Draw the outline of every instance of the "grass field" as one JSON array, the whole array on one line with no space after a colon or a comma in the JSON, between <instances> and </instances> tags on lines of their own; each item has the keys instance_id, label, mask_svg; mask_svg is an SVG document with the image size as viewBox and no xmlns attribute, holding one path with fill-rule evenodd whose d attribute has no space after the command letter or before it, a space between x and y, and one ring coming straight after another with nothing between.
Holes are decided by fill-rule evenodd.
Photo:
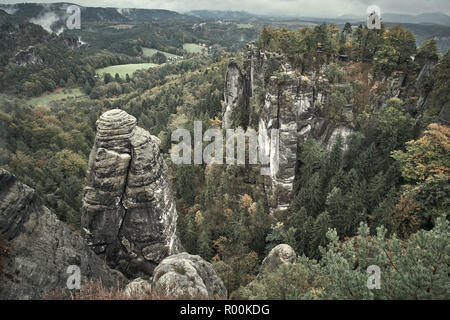
<instances>
[{"instance_id":1,"label":"grass field","mask_svg":"<svg viewBox=\"0 0 450 320\"><path fill-rule=\"evenodd\" d=\"M251 24L237 24L237 28L251 28L254 26Z\"/></svg>"},{"instance_id":2,"label":"grass field","mask_svg":"<svg viewBox=\"0 0 450 320\"><path fill-rule=\"evenodd\" d=\"M74 98L77 97L77 98L82 97L87 97L79 88L71 89L62 89L60 88L55 90L55 91L51 93L47 93L37 97L31 98L27 100L28 104L33 105L31 106L41 105L45 105L51 102L61 100L72 97Z\"/></svg>"},{"instance_id":3,"label":"grass field","mask_svg":"<svg viewBox=\"0 0 450 320\"><path fill-rule=\"evenodd\" d=\"M125 78L127 73L128 73L131 78L132 75L134 71L141 69L146 69L155 67L159 66L157 64L149 63L142 63L138 64L127 64L111 66L99 69L96 70L96 72L101 78L105 73L109 73L114 77L117 72L121 78Z\"/></svg>"},{"instance_id":4,"label":"grass field","mask_svg":"<svg viewBox=\"0 0 450 320\"><path fill-rule=\"evenodd\" d=\"M183 44L183 49L187 51L189 53L202 53L202 52L205 48L199 45L192 43L187 43Z\"/></svg>"},{"instance_id":5,"label":"grass field","mask_svg":"<svg viewBox=\"0 0 450 320\"><path fill-rule=\"evenodd\" d=\"M143 55L148 57L152 57L155 53L160 52L164 54L167 58L171 57L173 58L180 57L177 55L166 52L151 48L144 48L143 46Z\"/></svg>"}]
</instances>

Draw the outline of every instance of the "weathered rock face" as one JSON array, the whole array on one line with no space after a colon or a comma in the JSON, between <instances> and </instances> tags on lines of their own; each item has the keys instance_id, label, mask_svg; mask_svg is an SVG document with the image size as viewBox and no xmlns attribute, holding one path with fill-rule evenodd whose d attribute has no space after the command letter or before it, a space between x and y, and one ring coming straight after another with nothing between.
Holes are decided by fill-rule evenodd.
<instances>
[{"instance_id":1,"label":"weathered rock face","mask_svg":"<svg viewBox=\"0 0 450 320\"><path fill-rule=\"evenodd\" d=\"M126 284L126 278L118 272L109 268L104 262L91 251L82 238L75 234L63 223L41 203L33 189L21 183L11 174L0 168L0 236L9 249L0 253L0 299L38 299L51 291L61 291L65 289L68 278L67 268L72 264L80 267L82 284L92 280L97 282L101 281L103 286L121 288Z\"/></svg>"},{"instance_id":2,"label":"weathered rock face","mask_svg":"<svg viewBox=\"0 0 450 320\"><path fill-rule=\"evenodd\" d=\"M166 297L175 298L192 298L196 299L201 298L218 298L227 299L227 291L222 281L210 263L206 262L199 255L191 255L184 252L166 258L161 262L155 270L152 285L152 292Z\"/></svg>"},{"instance_id":3,"label":"weathered rock face","mask_svg":"<svg viewBox=\"0 0 450 320\"><path fill-rule=\"evenodd\" d=\"M160 153L158 139L136 125L136 119L122 110L116 109L104 113L97 122L97 133L94 145L90 155L87 176L87 181L82 206L82 221L83 235L93 250L106 259L108 265L123 272L128 278L135 278L144 275L151 275L154 269L164 257L180 252L182 247L176 235L176 226L177 214L168 180L167 167Z\"/></svg>"},{"instance_id":4,"label":"weathered rock face","mask_svg":"<svg viewBox=\"0 0 450 320\"><path fill-rule=\"evenodd\" d=\"M275 195L278 209L282 209L288 205L288 201L292 189L295 172L298 133L297 132L296 109L298 106L297 94L298 80L295 76L292 71L286 73L283 83L280 83L276 77L271 77L268 83L264 106L260 112L258 128L259 132L267 132L268 135L266 139L270 141L271 153L273 155L278 147L278 169L276 166L273 157L270 166L270 182L266 184L266 193ZM274 141L271 133L271 129L278 129L278 141Z\"/></svg>"},{"instance_id":5,"label":"weathered rock face","mask_svg":"<svg viewBox=\"0 0 450 320\"><path fill-rule=\"evenodd\" d=\"M416 116L416 123L419 123L426 109L428 109L430 100L432 100L428 98L430 92L425 89L426 83L431 76L434 68L439 60L431 58L432 59L424 59L417 61L422 67L414 82L410 83L406 90L405 94L399 98L401 98L404 100L409 99L416 99L416 104L413 110L409 110ZM433 121L447 125L450 123L450 106L448 103L447 105L443 105L439 114Z\"/></svg>"},{"instance_id":6,"label":"weathered rock face","mask_svg":"<svg viewBox=\"0 0 450 320\"><path fill-rule=\"evenodd\" d=\"M224 100L222 108L222 127L225 129L230 127L232 121L231 117L234 110L240 106L238 105L244 105L248 103L248 98L249 96L246 91L248 87L247 80L241 69L235 61L230 61L225 79Z\"/></svg>"},{"instance_id":7,"label":"weathered rock face","mask_svg":"<svg viewBox=\"0 0 450 320\"><path fill-rule=\"evenodd\" d=\"M292 264L296 262L297 255L296 254L292 247L286 244L280 244L273 248L269 253L264 259L262 263L260 271L259 276L269 273L274 272L283 264L288 263Z\"/></svg>"},{"instance_id":8,"label":"weathered rock face","mask_svg":"<svg viewBox=\"0 0 450 320\"><path fill-rule=\"evenodd\" d=\"M401 99L404 101L410 100L410 103L416 101L415 106L411 109L407 110L418 120L420 119L426 107L428 95L428 91L424 87L428 78L431 77L434 68L438 62L438 60L433 58L416 60L421 67L417 75L413 77L403 72L393 72L390 76L386 77L370 90L370 106L373 112L386 106L386 101L391 98L396 97Z\"/></svg>"}]
</instances>

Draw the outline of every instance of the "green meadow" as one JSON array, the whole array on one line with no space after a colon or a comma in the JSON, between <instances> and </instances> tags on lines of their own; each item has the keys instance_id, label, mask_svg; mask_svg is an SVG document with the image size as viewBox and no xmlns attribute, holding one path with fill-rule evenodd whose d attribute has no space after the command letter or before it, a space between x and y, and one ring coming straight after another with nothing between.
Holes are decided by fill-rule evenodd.
<instances>
[{"instance_id":1,"label":"green meadow","mask_svg":"<svg viewBox=\"0 0 450 320\"><path fill-rule=\"evenodd\" d=\"M70 98L74 98L87 97L85 93L83 93L79 88L76 88L72 89L58 89L53 92L49 93L45 93L40 96L28 99L27 101L30 105L34 106L39 105L47 105L51 102L65 99Z\"/></svg>"},{"instance_id":2,"label":"green meadow","mask_svg":"<svg viewBox=\"0 0 450 320\"><path fill-rule=\"evenodd\" d=\"M237 28L246 29L251 28L254 26L251 24L237 24Z\"/></svg>"},{"instance_id":3,"label":"green meadow","mask_svg":"<svg viewBox=\"0 0 450 320\"><path fill-rule=\"evenodd\" d=\"M183 45L183 49L187 51L189 53L202 53L202 52L205 48L197 44L193 43L184 43Z\"/></svg>"},{"instance_id":4,"label":"green meadow","mask_svg":"<svg viewBox=\"0 0 450 320\"><path fill-rule=\"evenodd\" d=\"M151 57L158 52L162 53L163 54L168 58L170 57L175 58L180 56L166 52L151 48L147 48L143 47L143 55L149 57Z\"/></svg>"},{"instance_id":5,"label":"green meadow","mask_svg":"<svg viewBox=\"0 0 450 320\"><path fill-rule=\"evenodd\" d=\"M141 63L139 64L127 64L110 66L96 70L96 72L101 78L105 73L109 73L114 77L116 73L118 73L120 77L125 78L127 73L131 77L133 73L137 70L142 69L146 69L155 67L159 66L157 64L149 63Z\"/></svg>"}]
</instances>

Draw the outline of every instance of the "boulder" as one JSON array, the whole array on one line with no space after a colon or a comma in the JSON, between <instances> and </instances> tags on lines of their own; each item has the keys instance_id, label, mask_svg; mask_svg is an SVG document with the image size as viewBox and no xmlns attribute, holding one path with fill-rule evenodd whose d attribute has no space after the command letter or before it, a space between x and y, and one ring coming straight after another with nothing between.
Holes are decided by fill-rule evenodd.
<instances>
[{"instance_id":1,"label":"boulder","mask_svg":"<svg viewBox=\"0 0 450 320\"><path fill-rule=\"evenodd\" d=\"M142 278L137 278L129 283L125 288L125 292L127 296L132 297L137 297L135 298L143 297L150 294L151 292L151 282L148 281Z\"/></svg>"},{"instance_id":2,"label":"boulder","mask_svg":"<svg viewBox=\"0 0 450 320\"><path fill-rule=\"evenodd\" d=\"M271 250L267 256L263 260L260 271L260 275L273 272L277 270L282 264L288 263L292 264L296 262L297 257L295 252L292 247L286 244L279 244Z\"/></svg>"},{"instance_id":3,"label":"boulder","mask_svg":"<svg viewBox=\"0 0 450 320\"><path fill-rule=\"evenodd\" d=\"M192 255L184 252L179 254L173 255L166 258L161 262L155 270L152 285L152 290L154 294L177 299L211 299L216 298L227 299L227 290L222 281L211 264L207 262L197 255Z\"/></svg>"}]
</instances>

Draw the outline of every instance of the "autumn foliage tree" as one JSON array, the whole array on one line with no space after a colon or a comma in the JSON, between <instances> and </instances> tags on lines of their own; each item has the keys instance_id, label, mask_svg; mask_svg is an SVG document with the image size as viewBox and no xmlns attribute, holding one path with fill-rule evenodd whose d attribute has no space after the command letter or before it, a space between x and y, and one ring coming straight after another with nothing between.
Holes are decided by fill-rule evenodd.
<instances>
[{"instance_id":1,"label":"autumn foliage tree","mask_svg":"<svg viewBox=\"0 0 450 320\"><path fill-rule=\"evenodd\" d=\"M423 136L419 139L410 141L406 143L406 151L399 150L392 152L392 157L401 163L401 174L408 182L404 187L403 195L414 199L423 205L423 209L424 218L431 218L436 216L440 213L448 213L450 209L450 156L450 129L446 126L434 123L429 125Z\"/></svg>"}]
</instances>

